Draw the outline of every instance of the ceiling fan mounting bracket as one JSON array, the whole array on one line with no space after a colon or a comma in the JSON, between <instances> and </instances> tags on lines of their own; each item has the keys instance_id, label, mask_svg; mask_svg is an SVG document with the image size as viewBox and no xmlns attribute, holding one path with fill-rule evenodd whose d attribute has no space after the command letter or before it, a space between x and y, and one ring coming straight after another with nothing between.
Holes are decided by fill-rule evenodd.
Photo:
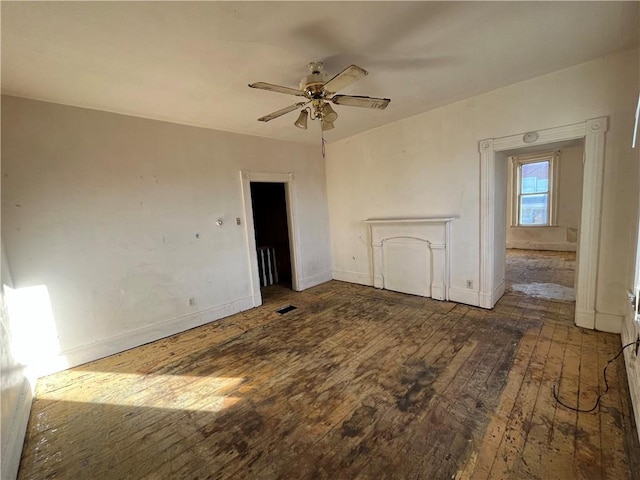
<instances>
[{"instance_id":1,"label":"ceiling fan mounting bracket","mask_svg":"<svg viewBox=\"0 0 640 480\"><path fill-rule=\"evenodd\" d=\"M323 62L310 62L307 66L311 73L312 74L318 74L322 73L324 66Z\"/></svg>"}]
</instances>

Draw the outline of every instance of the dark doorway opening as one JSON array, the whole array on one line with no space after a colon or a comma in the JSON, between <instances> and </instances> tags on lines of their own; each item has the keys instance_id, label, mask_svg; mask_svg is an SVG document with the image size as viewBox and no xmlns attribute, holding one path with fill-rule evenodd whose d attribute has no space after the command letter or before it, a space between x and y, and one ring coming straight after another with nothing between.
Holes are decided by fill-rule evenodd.
<instances>
[{"instance_id":1,"label":"dark doorway opening","mask_svg":"<svg viewBox=\"0 0 640 480\"><path fill-rule=\"evenodd\" d=\"M276 284L280 284L289 288L292 288L292 278L291 259L285 183L251 182L250 186L258 264L261 287Z\"/></svg>"}]
</instances>

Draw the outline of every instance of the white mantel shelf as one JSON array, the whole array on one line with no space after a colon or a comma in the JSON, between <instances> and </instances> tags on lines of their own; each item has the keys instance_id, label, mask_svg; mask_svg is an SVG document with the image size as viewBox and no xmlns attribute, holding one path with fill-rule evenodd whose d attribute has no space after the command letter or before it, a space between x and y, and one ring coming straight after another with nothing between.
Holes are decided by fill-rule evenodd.
<instances>
[{"instance_id":1,"label":"white mantel shelf","mask_svg":"<svg viewBox=\"0 0 640 480\"><path fill-rule=\"evenodd\" d=\"M418 224L441 223L445 223L450 222L458 218L457 216L450 216L448 217L430 217L408 218L373 218L364 220L364 223L371 224L398 224L405 223Z\"/></svg>"},{"instance_id":2,"label":"white mantel shelf","mask_svg":"<svg viewBox=\"0 0 640 480\"><path fill-rule=\"evenodd\" d=\"M371 242L373 266L373 283L375 287L442 300L449 300L449 276L450 224L457 216L440 217L371 218L363 221L371 228Z\"/></svg>"}]
</instances>

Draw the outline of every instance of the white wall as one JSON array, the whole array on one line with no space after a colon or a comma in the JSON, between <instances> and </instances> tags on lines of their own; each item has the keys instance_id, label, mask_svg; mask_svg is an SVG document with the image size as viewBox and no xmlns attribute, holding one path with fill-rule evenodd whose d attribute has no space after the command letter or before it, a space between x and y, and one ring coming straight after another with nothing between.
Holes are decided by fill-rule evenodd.
<instances>
[{"instance_id":1,"label":"white wall","mask_svg":"<svg viewBox=\"0 0 640 480\"><path fill-rule=\"evenodd\" d=\"M559 159L557 167L556 214L556 225L551 227L529 227L507 226L507 248L571 251L577 251L577 234L580 224L582 197L583 159L584 146L573 146L559 149ZM509 223L511 219L511 211L507 212ZM516 208L514 203L510 208ZM511 196L511 188L508 192Z\"/></svg>"},{"instance_id":2,"label":"white wall","mask_svg":"<svg viewBox=\"0 0 640 480\"><path fill-rule=\"evenodd\" d=\"M636 355L634 346L626 349L624 357L625 358L627 377L629 381L630 390L630 394L634 408L636 424L640 437L640 355ZM622 333L622 344L625 345L636 341L640 336L640 317L636 316L636 308L639 300L635 298L635 304L631 302L628 303ZM640 194L636 199L638 206L638 213L634 219L629 218L630 223L636 232L636 244L634 288L630 288L630 293L637 295L640 293L639 286L640 288ZM640 143L636 142L635 153L637 165L640 165ZM636 184L640 190L640 167L636 172ZM637 94L640 95L640 79L638 79L637 86ZM640 96L638 100L640 103Z\"/></svg>"},{"instance_id":3,"label":"white wall","mask_svg":"<svg viewBox=\"0 0 640 480\"><path fill-rule=\"evenodd\" d=\"M640 439L640 355L636 355L634 345L625 350L624 355L627 376L630 394L633 406L636 425ZM623 346L634 342L640 337L640 324L634 320L636 317L635 307L630 301L627 305L627 313L625 317L621 334L621 342ZM640 253L640 241L637 247ZM640 154L637 159L640 161Z\"/></svg>"},{"instance_id":4,"label":"white wall","mask_svg":"<svg viewBox=\"0 0 640 480\"><path fill-rule=\"evenodd\" d=\"M504 260L506 255L505 249L507 234L507 219L506 215L508 202L507 203L508 181L508 163L506 154L502 152L496 152L495 180L495 205L496 209L494 227L494 240L495 238L494 248L493 283L494 289L500 291L494 296L498 299L504 291L504 286L506 264ZM479 289L479 284L474 286ZM460 291L458 295L463 294Z\"/></svg>"},{"instance_id":5,"label":"white wall","mask_svg":"<svg viewBox=\"0 0 640 480\"><path fill-rule=\"evenodd\" d=\"M32 390L25 374L25 367L16 359L13 351L14 331L9 317L5 292L13 288L13 284L8 261L5 254L4 245L0 245L2 258L1 267L0 312L0 366L1 380L0 403L0 439L0 453L1 463L0 478L9 480L16 477L19 465L21 454L32 398Z\"/></svg>"},{"instance_id":6,"label":"white wall","mask_svg":"<svg viewBox=\"0 0 640 480\"><path fill-rule=\"evenodd\" d=\"M307 146L5 96L2 105L2 205L3 235L16 289L37 286L47 286L57 334L61 354L74 365L252 307L248 255L244 226L236 226L236 217L244 217L239 170L262 172L296 172L301 284L316 284L331 278L331 267L324 167L320 146ZM188 305L189 297L196 299L193 308ZM215 225L218 218L225 220L222 227Z\"/></svg>"},{"instance_id":7,"label":"white wall","mask_svg":"<svg viewBox=\"0 0 640 480\"><path fill-rule=\"evenodd\" d=\"M632 278L632 264L629 260L635 235L628 219L636 213L638 190L633 174L638 168L630 146L637 91L638 67L638 49L610 55L593 61L516 84L440 108L328 145L327 150L327 179L333 255L334 278L366 284L370 283L371 267L367 227L361 222L368 217L402 216L458 215L459 219L452 223L451 280L451 299L474 304L477 298L479 278L479 164L478 141L579 122L605 115L610 116L610 129L607 135L604 181L601 245L598 269L596 308L603 315L609 315L621 322L626 304L626 293ZM466 280L473 281L474 290L466 290Z\"/></svg>"}]
</instances>

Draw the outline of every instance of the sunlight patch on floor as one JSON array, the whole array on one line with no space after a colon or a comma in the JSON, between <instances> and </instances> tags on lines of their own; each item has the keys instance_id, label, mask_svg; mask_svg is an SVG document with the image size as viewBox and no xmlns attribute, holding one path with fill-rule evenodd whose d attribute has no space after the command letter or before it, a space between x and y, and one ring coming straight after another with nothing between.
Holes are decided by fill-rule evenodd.
<instances>
[{"instance_id":1,"label":"sunlight patch on floor","mask_svg":"<svg viewBox=\"0 0 640 480\"><path fill-rule=\"evenodd\" d=\"M529 283L527 284L515 284L511 285L512 290L520 292L533 297L544 298L552 300L567 301L575 301L575 292L574 288L552 283Z\"/></svg>"},{"instance_id":2,"label":"sunlight patch on floor","mask_svg":"<svg viewBox=\"0 0 640 480\"><path fill-rule=\"evenodd\" d=\"M150 408L217 412L236 404L241 398L227 395L245 381L243 377L201 377L187 376L97 372L75 370L64 372L66 386L57 389L54 385L49 386L45 377L38 382L37 398L45 400L63 401ZM61 384L58 378L57 385Z\"/></svg>"}]
</instances>

